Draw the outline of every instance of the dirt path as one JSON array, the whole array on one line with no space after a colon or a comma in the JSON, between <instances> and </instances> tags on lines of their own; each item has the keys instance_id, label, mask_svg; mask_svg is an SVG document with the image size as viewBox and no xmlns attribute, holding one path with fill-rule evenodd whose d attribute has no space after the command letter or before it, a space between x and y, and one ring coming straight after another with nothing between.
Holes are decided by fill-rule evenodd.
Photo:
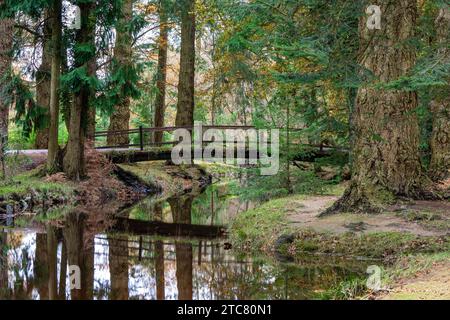
<instances>
[{"instance_id":1,"label":"dirt path","mask_svg":"<svg viewBox=\"0 0 450 320\"><path fill-rule=\"evenodd\" d=\"M339 198L336 196L313 196L302 199L294 200L289 205L288 221L296 228L311 228L319 232L330 232L339 234L351 231L364 233L371 232L387 232L392 231L409 232L418 235L429 236L446 235L450 230L449 226L450 220L450 202L442 201L418 201L412 204L389 208L389 212L377 215L355 214L345 214L333 215L321 218L317 216ZM431 224L428 225L422 221L414 221L408 220L408 214L417 212L435 213L440 216L432 218L439 222L439 228L434 228Z\"/></svg>"},{"instance_id":2,"label":"dirt path","mask_svg":"<svg viewBox=\"0 0 450 320\"><path fill-rule=\"evenodd\" d=\"M379 296L378 299L389 300L450 300L450 262L433 266L428 272L419 274L413 279L404 280L400 283L396 284L392 290L387 294Z\"/></svg>"}]
</instances>

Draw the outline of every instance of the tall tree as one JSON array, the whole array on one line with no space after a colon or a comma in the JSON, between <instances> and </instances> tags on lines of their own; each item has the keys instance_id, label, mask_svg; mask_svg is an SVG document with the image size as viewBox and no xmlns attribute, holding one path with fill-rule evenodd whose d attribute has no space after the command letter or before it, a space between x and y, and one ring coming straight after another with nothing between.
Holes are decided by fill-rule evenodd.
<instances>
[{"instance_id":1,"label":"tall tree","mask_svg":"<svg viewBox=\"0 0 450 320\"><path fill-rule=\"evenodd\" d=\"M360 87L358 90L353 118L354 124L353 173L351 185L340 200L324 213L343 211L370 211L379 208L387 197L400 195L410 197L417 196L420 191L422 174L419 152L419 129L418 120L414 112L418 104L416 93L412 91L392 90L385 87L387 83L397 80L409 72L416 62L415 50L408 41L413 37L418 13L416 0L382 0L377 2L381 9L382 17L381 29L368 29L366 16L361 18L359 26L360 44L360 65L374 75L376 81Z\"/></svg>"},{"instance_id":2,"label":"tall tree","mask_svg":"<svg viewBox=\"0 0 450 320\"><path fill-rule=\"evenodd\" d=\"M159 13L160 31L158 41L158 55L157 78L157 82L156 84L157 90L155 102L155 107L154 126L158 128L159 127L164 127L165 100L166 90L167 66L168 35L167 15L165 9L164 4L164 0L160 0L159 7ZM158 143L162 142L163 132L155 132L154 137L154 142Z\"/></svg>"},{"instance_id":3,"label":"tall tree","mask_svg":"<svg viewBox=\"0 0 450 320\"><path fill-rule=\"evenodd\" d=\"M194 89L195 67L195 0L183 0L179 2L181 7L181 39L180 62L180 67L178 87L178 96L176 120L175 119L176 126L180 126L193 125L194 107Z\"/></svg>"},{"instance_id":4,"label":"tall tree","mask_svg":"<svg viewBox=\"0 0 450 320\"><path fill-rule=\"evenodd\" d=\"M43 14L44 20L43 24L42 47L42 60L36 74L36 101L37 105L46 110L44 117L48 118L48 113L50 106L50 98L51 66L52 58L51 45L52 31L51 24L54 18L50 15L50 10L46 9ZM36 131L35 148L38 149L48 149L49 129L47 121L44 119L40 121L41 125Z\"/></svg>"},{"instance_id":5,"label":"tall tree","mask_svg":"<svg viewBox=\"0 0 450 320\"><path fill-rule=\"evenodd\" d=\"M120 90L118 102L113 113L110 118L109 131L124 130L129 130L130 112L130 96L124 92L131 86L128 76L128 72L133 68L132 45L132 34L129 24L132 19L133 14L132 10L133 6L133 0L124 0L122 6L122 13L119 19L116 29L116 39L114 53L113 72L119 72L123 71L125 78ZM126 145L129 143L129 139L128 135L110 135L107 137L108 145Z\"/></svg>"},{"instance_id":6,"label":"tall tree","mask_svg":"<svg viewBox=\"0 0 450 320\"><path fill-rule=\"evenodd\" d=\"M13 19L8 18L0 18L0 95L0 164L2 167L2 176L5 177L4 154L7 143L8 133L9 111L10 104L6 88L8 84L12 61L11 54L13 42L13 29L14 23ZM4 1L0 0L0 7L4 5Z\"/></svg>"},{"instance_id":7,"label":"tall tree","mask_svg":"<svg viewBox=\"0 0 450 320\"><path fill-rule=\"evenodd\" d=\"M450 87L448 84L450 77L446 79L447 85L440 88L433 92L434 99L431 103L431 109L433 116L433 125L431 141L431 150L430 175L434 181L438 181L447 178L450 173ZM448 6L440 9L439 14L435 22L437 42L440 48L438 51L438 59L450 64L450 50L449 46L450 38L450 9Z\"/></svg>"},{"instance_id":8,"label":"tall tree","mask_svg":"<svg viewBox=\"0 0 450 320\"><path fill-rule=\"evenodd\" d=\"M66 152L63 163L64 171L69 178L73 180L78 180L85 175L85 162L84 149L86 137L86 130L88 119L90 97L92 97L91 90L91 86L92 80L96 73L92 69L92 60L95 60L95 46L93 46L95 38L95 27L96 21L94 9L96 3L92 1L81 1L78 3L81 13L81 28L76 32L75 41L74 60L75 70L71 72L77 75L78 80L73 89L74 95L70 110L69 135Z\"/></svg>"},{"instance_id":9,"label":"tall tree","mask_svg":"<svg viewBox=\"0 0 450 320\"><path fill-rule=\"evenodd\" d=\"M58 159L58 153L59 149L58 140L59 114L59 86L61 70L61 59L62 25L62 0L54 0L52 10L52 37L51 50L52 54L51 63L50 99L50 125L48 139L47 171L52 172L57 171L60 166Z\"/></svg>"}]
</instances>

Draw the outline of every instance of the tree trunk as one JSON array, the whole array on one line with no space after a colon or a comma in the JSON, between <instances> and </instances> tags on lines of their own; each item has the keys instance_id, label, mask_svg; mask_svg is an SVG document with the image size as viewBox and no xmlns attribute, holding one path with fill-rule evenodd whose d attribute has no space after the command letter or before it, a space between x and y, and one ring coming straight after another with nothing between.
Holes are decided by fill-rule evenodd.
<instances>
[{"instance_id":1,"label":"tree trunk","mask_svg":"<svg viewBox=\"0 0 450 320\"><path fill-rule=\"evenodd\" d=\"M59 149L58 140L59 116L59 86L61 70L61 55L62 21L62 16L61 12L62 8L62 0L54 0L52 14L53 17L52 22L52 51L51 70L50 93L50 124L48 140L48 146L47 169L50 172L55 172L59 170L60 166L58 159L58 153Z\"/></svg>"},{"instance_id":2,"label":"tree trunk","mask_svg":"<svg viewBox=\"0 0 450 320\"><path fill-rule=\"evenodd\" d=\"M180 68L178 88L178 98L176 120L175 122L177 126L193 125L194 105L194 87L195 65L195 6L195 0L183 0L181 3L181 39L180 62Z\"/></svg>"},{"instance_id":3,"label":"tree trunk","mask_svg":"<svg viewBox=\"0 0 450 320\"><path fill-rule=\"evenodd\" d=\"M390 90L367 85L358 89L353 120L354 124L353 173L351 185L342 198L324 213L344 211L369 211L379 210L386 201L398 196L415 197L420 193L423 178L419 154L419 124L414 111L417 106L417 96L415 92ZM361 48L360 57L360 65L372 72L381 84L396 80L405 75L414 65L416 61L415 49L407 42L414 34L417 16L417 7L416 0L382 0L377 3L381 7L382 17L381 30L369 30L366 26L366 15L361 19L359 27Z\"/></svg>"},{"instance_id":4,"label":"tree trunk","mask_svg":"<svg viewBox=\"0 0 450 320\"><path fill-rule=\"evenodd\" d=\"M159 47L158 54L157 79L157 90L155 102L155 106L154 127L164 127L165 100L166 88L167 64L168 37L168 33L167 18L163 2L165 0L161 0L160 3L159 9L160 31L158 43ZM163 132L154 132L154 142L158 143L162 142Z\"/></svg>"},{"instance_id":5,"label":"tree trunk","mask_svg":"<svg viewBox=\"0 0 450 320\"><path fill-rule=\"evenodd\" d=\"M14 21L11 19L4 18L6 19L0 19L0 93L4 92L3 86L9 81L9 77L12 61L11 54L13 41L13 29ZM5 178L6 172L4 162L4 153L6 148L8 135L9 110L10 104L7 98L0 94L0 164L2 167L1 175ZM2 0L0 0L0 4L4 4Z\"/></svg>"},{"instance_id":6,"label":"tree trunk","mask_svg":"<svg viewBox=\"0 0 450 320\"><path fill-rule=\"evenodd\" d=\"M433 116L433 127L431 141L431 150L430 175L433 180L437 181L445 179L450 176L450 86L447 85L437 90L433 94L435 98L431 103L431 109ZM437 41L441 48L438 52L439 56L442 56L442 60L449 62L450 56L450 50L448 46L450 39L449 33L450 27L450 7L445 7L440 10L436 23L436 31Z\"/></svg>"},{"instance_id":7,"label":"tree trunk","mask_svg":"<svg viewBox=\"0 0 450 320\"><path fill-rule=\"evenodd\" d=\"M36 74L36 102L38 106L45 109L44 119L40 119L39 123L40 125L36 132L35 147L37 149L47 149L49 138L49 127L47 118L49 117L50 99L51 68L52 53L51 50L51 40L52 34L51 21L54 19L50 19L51 15L49 14L49 10L46 10L44 16L43 35L42 62Z\"/></svg>"},{"instance_id":8,"label":"tree trunk","mask_svg":"<svg viewBox=\"0 0 450 320\"><path fill-rule=\"evenodd\" d=\"M133 6L133 0L124 0L122 8L122 14L117 27L117 34L114 52L114 68L113 72L122 69L129 69L133 67L132 54L132 36L127 25L132 18L133 14L132 10ZM131 85L127 78L126 81L122 86L121 95L119 103L116 105L114 113L111 115L110 120L109 131L124 130L129 130L130 112L130 98L126 93L126 87ZM128 135L124 134L122 135L111 135L107 137L108 145L129 145L129 139Z\"/></svg>"},{"instance_id":9,"label":"tree trunk","mask_svg":"<svg viewBox=\"0 0 450 320\"><path fill-rule=\"evenodd\" d=\"M78 91L74 93L74 98L71 105L69 127L69 139L66 152L64 159L64 171L69 178L73 180L78 180L85 176L85 165L84 148L85 144L89 110L89 102L91 95L91 89L88 84L82 82ZM95 3L91 2L83 3L79 4L81 12L81 29L76 32L76 45L93 45L96 20L94 13L94 7ZM86 76L96 76L92 73L91 64L92 60L95 60L95 47L93 47L90 54L75 54L75 68L86 68Z\"/></svg>"}]
</instances>

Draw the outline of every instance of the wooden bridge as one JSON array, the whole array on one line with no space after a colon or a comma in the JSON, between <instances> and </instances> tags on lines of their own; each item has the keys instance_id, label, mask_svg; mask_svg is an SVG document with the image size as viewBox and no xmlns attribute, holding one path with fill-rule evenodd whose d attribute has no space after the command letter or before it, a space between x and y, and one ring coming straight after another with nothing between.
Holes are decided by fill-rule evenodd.
<instances>
[{"instance_id":1,"label":"wooden bridge","mask_svg":"<svg viewBox=\"0 0 450 320\"><path fill-rule=\"evenodd\" d=\"M171 135L176 129L184 129L192 133L196 127L192 126L182 126L151 128L145 128L141 126L135 129L110 131L99 131L95 133L94 140L96 149L100 149L104 153L115 163L134 162L164 160L171 160L171 147L179 143L179 141L167 141L155 142L154 137L156 133L160 133L163 138L165 133ZM300 161L313 161L314 159L330 155L333 152L347 152L346 150L337 147L321 144L317 145L301 143L298 139L295 138L290 140L290 145L298 147L300 146L311 149L308 153L299 154L294 156L295 160ZM202 133L209 129L224 130L245 130L258 129L252 126L214 125L203 125L200 127ZM107 140L108 137L121 137L125 142L120 144L108 145ZM245 151L245 158L249 160L252 156L247 148ZM290 128L288 132L299 132L304 129ZM215 141L208 141L201 139L203 148L205 143L210 143ZM256 152L257 160L261 156ZM272 129L287 130L282 128L274 128ZM238 156L236 148L235 149L235 156ZM194 147L191 153L194 154ZM226 142L223 142L225 147Z\"/></svg>"}]
</instances>

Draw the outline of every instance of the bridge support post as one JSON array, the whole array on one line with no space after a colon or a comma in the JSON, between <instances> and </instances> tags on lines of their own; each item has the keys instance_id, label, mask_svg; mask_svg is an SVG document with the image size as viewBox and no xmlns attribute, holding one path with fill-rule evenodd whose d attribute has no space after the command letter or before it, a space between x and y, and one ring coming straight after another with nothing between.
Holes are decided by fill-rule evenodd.
<instances>
[{"instance_id":1,"label":"bridge support post","mask_svg":"<svg viewBox=\"0 0 450 320\"><path fill-rule=\"evenodd\" d=\"M139 137L140 145L140 149L142 152L144 148L143 135L143 127L141 126L139 126Z\"/></svg>"}]
</instances>

